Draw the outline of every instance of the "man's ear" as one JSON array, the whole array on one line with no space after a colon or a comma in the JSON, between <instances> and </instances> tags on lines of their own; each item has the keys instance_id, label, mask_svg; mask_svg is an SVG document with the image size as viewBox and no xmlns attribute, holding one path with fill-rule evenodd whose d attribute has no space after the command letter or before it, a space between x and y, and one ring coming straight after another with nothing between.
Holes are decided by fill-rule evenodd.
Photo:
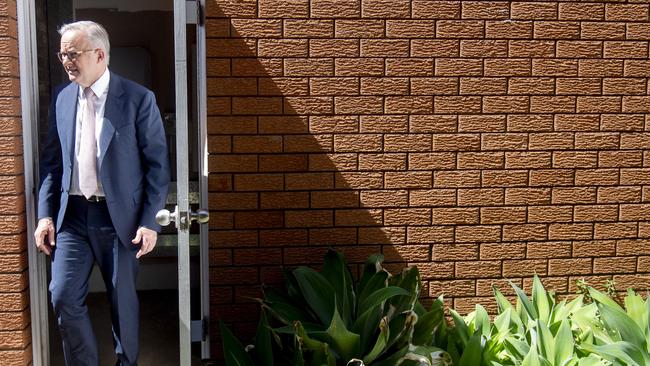
<instances>
[{"instance_id":1,"label":"man's ear","mask_svg":"<svg viewBox=\"0 0 650 366\"><path fill-rule=\"evenodd\" d=\"M105 62L106 58L106 55L104 50L100 48L100 49L97 50L98 58L98 62Z\"/></svg>"}]
</instances>

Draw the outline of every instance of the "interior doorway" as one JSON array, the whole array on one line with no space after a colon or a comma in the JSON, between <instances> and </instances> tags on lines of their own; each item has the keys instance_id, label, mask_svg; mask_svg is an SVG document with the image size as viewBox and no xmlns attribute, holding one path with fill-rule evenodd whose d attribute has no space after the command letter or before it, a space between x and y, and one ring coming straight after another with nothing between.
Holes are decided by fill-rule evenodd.
<instances>
[{"instance_id":1,"label":"interior doorway","mask_svg":"<svg viewBox=\"0 0 650 366\"><path fill-rule=\"evenodd\" d=\"M58 85L68 80L55 54L59 48L59 35L57 30L62 24L79 20L92 20L104 25L110 35L111 49L110 70L145 86L154 92L165 125L172 172L172 181L167 203L171 210L176 203L175 184L177 160L175 134L175 102L174 13L173 0L37 0L36 5L39 87L39 147L44 145L51 91ZM141 259L137 286L140 300L141 326L139 363L145 365L178 365L179 354L178 309L178 269L176 231L171 227L165 227L159 237L156 250ZM188 84L189 160L181 163L188 166L190 181L190 204L195 207L200 203L201 182L200 117L198 112L196 27L187 26ZM90 293L87 300L98 342L102 365L115 365L110 322L110 311L101 277L96 268L90 280ZM200 291L201 273L200 228L194 223L190 233L190 275L192 291L192 319L202 319ZM50 306L49 324L50 365L63 365L61 343ZM192 348L192 364L201 364L201 343L193 343Z\"/></svg>"}]
</instances>

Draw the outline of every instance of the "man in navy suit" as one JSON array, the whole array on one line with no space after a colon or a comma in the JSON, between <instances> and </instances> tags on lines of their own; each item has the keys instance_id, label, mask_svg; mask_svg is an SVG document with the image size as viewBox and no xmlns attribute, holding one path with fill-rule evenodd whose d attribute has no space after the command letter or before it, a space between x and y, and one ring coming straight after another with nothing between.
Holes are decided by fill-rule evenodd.
<instances>
[{"instance_id":1,"label":"man in navy suit","mask_svg":"<svg viewBox=\"0 0 650 366\"><path fill-rule=\"evenodd\" d=\"M98 365L97 345L85 301L88 290L88 280L94 263L99 264L111 306L114 342L118 365L136 365L139 345L139 307L135 284L139 258L154 249L160 227L155 222L155 213L165 205L169 179L169 161L163 126L153 93L141 86L108 71L110 45L107 32L101 25L87 20L62 26L59 31L61 35L59 58L71 82L55 93L51 105L47 144L43 151L40 172L41 180L38 209L38 225L34 235L39 250L52 257L51 299L63 341L66 365Z\"/></svg>"}]
</instances>

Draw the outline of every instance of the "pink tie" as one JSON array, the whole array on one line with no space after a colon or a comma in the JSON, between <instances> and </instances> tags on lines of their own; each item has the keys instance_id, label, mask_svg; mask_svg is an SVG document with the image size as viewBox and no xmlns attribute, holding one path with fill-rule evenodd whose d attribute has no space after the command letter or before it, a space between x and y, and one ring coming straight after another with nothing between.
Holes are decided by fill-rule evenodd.
<instances>
[{"instance_id":1,"label":"pink tie","mask_svg":"<svg viewBox=\"0 0 650 366\"><path fill-rule=\"evenodd\" d=\"M96 193L98 186L96 168L96 151L95 124L95 109L94 102L96 97L91 88L89 87L84 90L86 102L81 125L81 131L79 153L78 157L79 185L81 192L87 199Z\"/></svg>"}]
</instances>

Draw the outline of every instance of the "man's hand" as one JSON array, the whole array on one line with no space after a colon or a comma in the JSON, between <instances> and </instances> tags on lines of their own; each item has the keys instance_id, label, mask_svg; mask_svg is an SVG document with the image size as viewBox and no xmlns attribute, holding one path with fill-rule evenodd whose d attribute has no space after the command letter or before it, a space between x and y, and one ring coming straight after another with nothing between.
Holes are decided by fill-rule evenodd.
<instances>
[{"instance_id":1,"label":"man's hand","mask_svg":"<svg viewBox=\"0 0 650 366\"><path fill-rule=\"evenodd\" d=\"M136 245L142 243L140 250L136 253L136 258L139 258L144 255L152 251L156 245L157 237L157 232L153 230L149 229L145 227L141 227L137 230L135 238L131 242Z\"/></svg>"},{"instance_id":2,"label":"man's hand","mask_svg":"<svg viewBox=\"0 0 650 366\"><path fill-rule=\"evenodd\" d=\"M34 234L36 245L39 250L47 255L50 255L55 244L55 233L54 224L51 218L43 218L39 220L36 230Z\"/></svg>"}]
</instances>

